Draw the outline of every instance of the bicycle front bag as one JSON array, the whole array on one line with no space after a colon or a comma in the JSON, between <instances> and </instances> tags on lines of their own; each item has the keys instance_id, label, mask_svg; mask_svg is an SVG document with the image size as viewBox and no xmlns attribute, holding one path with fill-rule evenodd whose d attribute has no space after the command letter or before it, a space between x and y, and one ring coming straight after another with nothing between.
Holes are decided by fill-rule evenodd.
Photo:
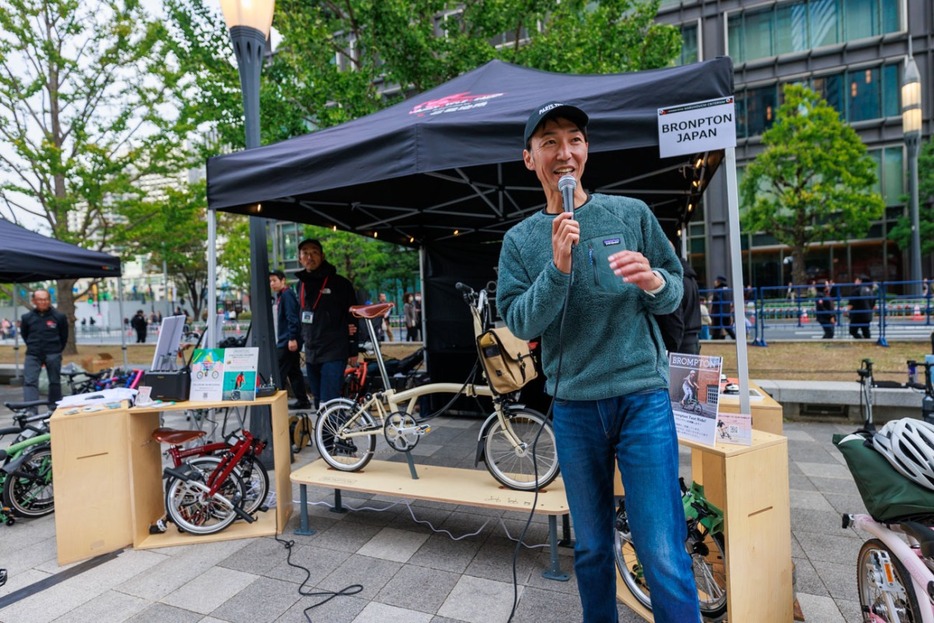
<instances>
[{"instance_id":1,"label":"bicycle front bag","mask_svg":"<svg viewBox=\"0 0 934 623\"><path fill-rule=\"evenodd\" d=\"M528 342L515 337L507 327L495 327L477 337L478 350L488 383L497 394L505 394L517 391L539 375L535 368Z\"/></svg>"}]
</instances>

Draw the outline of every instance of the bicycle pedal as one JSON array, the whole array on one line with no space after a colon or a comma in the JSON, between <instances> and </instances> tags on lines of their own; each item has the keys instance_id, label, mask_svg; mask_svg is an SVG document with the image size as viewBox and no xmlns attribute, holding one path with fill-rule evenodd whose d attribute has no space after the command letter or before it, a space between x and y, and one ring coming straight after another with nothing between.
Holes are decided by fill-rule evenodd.
<instances>
[{"instance_id":1,"label":"bicycle pedal","mask_svg":"<svg viewBox=\"0 0 934 623\"><path fill-rule=\"evenodd\" d=\"M167 526L164 518L161 518L149 526L149 534L161 534L167 532Z\"/></svg>"},{"instance_id":2,"label":"bicycle pedal","mask_svg":"<svg viewBox=\"0 0 934 623\"><path fill-rule=\"evenodd\" d=\"M416 429L416 434L421 435L425 435L431 432L431 426L426 424L422 424L424 425L419 425Z\"/></svg>"}]
</instances>

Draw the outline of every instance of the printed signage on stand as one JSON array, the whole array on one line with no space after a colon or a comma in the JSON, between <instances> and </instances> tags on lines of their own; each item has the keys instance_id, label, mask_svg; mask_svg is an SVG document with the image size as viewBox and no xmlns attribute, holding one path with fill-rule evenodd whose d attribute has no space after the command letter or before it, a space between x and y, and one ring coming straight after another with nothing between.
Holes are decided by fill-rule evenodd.
<instances>
[{"instance_id":1,"label":"printed signage on stand","mask_svg":"<svg viewBox=\"0 0 934 623\"><path fill-rule=\"evenodd\" d=\"M661 158L712 151L736 146L735 99L731 96L658 109L658 129L660 154Z\"/></svg>"}]
</instances>

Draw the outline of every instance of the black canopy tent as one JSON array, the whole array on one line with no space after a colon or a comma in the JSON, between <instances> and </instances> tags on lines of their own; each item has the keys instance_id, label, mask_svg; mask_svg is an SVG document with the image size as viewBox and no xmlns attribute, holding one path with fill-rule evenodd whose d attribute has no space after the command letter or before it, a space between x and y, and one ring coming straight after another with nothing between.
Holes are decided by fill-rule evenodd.
<instances>
[{"instance_id":1,"label":"black canopy tent","mask_svg":"<svg viewBox=\"0 0 934 623\"><path fill-rule=\"evenodd\" d=\"M638 197L648 203L672 240L676 240L725 154L721 151L660 159L657 123L659 108L731 96L733 91L732 62L726 57L691 65L636 73L605 75L572 75L549 73L494 61L392 107L342 125L267 146L213 158L207 165L208 203L214 209L332 227L403 245L423 247L425 254L423 281L427 346L433 380L463 380L464 352L473 352L469 317L451 286L459 279L477 287L493 277L502 236L511 226L545 204L537 178L521 162L523 127L531 110L553 99L574 104L588 112L590 153L582 183L589 191Z\"/></svg>"},{"instance_id":2,"label":"black canopy tent","mask_svg":"<svg viewBox=\"0 0 934 623\"><path fill-rule=\"evenodd\" d=\"M108 277L118 277L122 276L120 259L105 253L86 249L35 233L4 219L0 219L0 283L27 283L57 279ZM18 331L16 335L15 377L19 377L18 356ZM13 293L14 314L17 306L15 287ZM123 338L124 365L126 365L125 335ZM119 302L122 316L122 295Z\"/></svg>"},{"instance_id":3,"label":"black canopy tent","mask_svg":"<svg viewBox=\"0 0 934 623\"><path fill-rule=\"evenodd\" d=\"M56 279L91 277L119 277L121 273L120 259L105 253L89 250L35 233L4 219L0 220L0 283L25 283Z\"/></svg>"}]
</instances>

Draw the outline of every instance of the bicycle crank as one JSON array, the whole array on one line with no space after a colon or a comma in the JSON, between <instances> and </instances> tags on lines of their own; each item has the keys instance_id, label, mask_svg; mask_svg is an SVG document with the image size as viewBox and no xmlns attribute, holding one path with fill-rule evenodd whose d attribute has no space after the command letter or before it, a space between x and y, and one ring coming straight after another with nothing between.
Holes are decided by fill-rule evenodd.
<instances>
[{"instance_id":1,"label":"bicycle crank","mask_svg":"<svg viewBox=\"0 0 934 623\"><path fill-rule=\"evenodd\" d=\"M394 412L387 417L384 426L384 435L388 444L396 451L404 452L413 449L417 444L420 438L431 431L431 427L427 424L418 424L412 416L403 412Z\"/></svg>"}]
</instances>

